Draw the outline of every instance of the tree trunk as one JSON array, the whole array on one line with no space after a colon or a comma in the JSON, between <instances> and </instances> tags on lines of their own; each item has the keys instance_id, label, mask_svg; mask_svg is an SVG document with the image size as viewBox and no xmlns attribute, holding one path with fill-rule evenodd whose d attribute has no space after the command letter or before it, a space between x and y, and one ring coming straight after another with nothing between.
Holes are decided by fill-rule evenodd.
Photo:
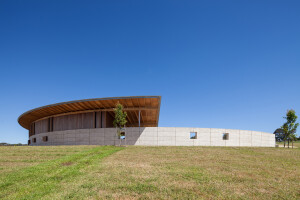
<instances>
[{"instance_id":1,"label":"tree trunk","mask_svg":"<svg viewBox=\"0 0 300 200\"><path fill-rule=\"evenodd\" d=\"M284 149L286 145L286 139L284 139Z\"/></svg>"},{"instance_id":2,"label":"tree trunk","mask_svg":"<svg viewBox=\"0 0 300 200\"><path fill-rule=\"evenodd\" d=\"M118 140L119 136L119 133L120 131L118 127L116 127L116 131L117 129L116 133L116 137ZM115 146L117 146L117 143L115 143ZM120 143L119 141L119 145L120 147Z\"/></svg>"},{"instance_id":3,"label":"tree trunk","mask_svg":"<svg viewBox=\"0 0 300 200\"><path fill-rule=\"evenodd\" d=\"M292 150L293 148L293 139L292 141Z\"/></svg>"},{"instance_id":4,"label":"tree trunk","mask_svg":"<svg viewBox=\"0 0 300 200\"><path fill-rule=\"evenodd\" d=\"M121 128L118 128L119 132L118 133L119 142L119 146L121 146L121 134L120 136L121 132Z\"/></svg>"}]
</instances>

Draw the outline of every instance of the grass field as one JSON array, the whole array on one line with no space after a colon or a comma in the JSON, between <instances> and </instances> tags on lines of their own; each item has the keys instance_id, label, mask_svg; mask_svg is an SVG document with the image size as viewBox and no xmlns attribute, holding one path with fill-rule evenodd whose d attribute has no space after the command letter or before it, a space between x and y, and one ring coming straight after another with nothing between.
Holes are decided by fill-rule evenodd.
<instances>
[{"instance_id":1,"label":"grass field","mask_svg":"<svg viewBox=\"0 0 300 200\"><path fill-rule=\"evenodd\" d=\"M294 147L299 148L300 148L300 141L295 141L294 143ZM284 142L278 142L276 143L283 146L284 144ZM290 141L290 148L292 148L292 144ZM286 148L287 146L287 141L286 143Z\"/></svg>"},{"instance_id":2,"label":"grass field","mask_svg":"<svg viewBox=\"0 0 300 200\"><path fill-rule=\"evenodd\" d=\"M236 148L214 147L143 147L131 146L127 147L97 146L61 146L59 147L0 147L0 199L300 199L300 148L295 149L273 148Z\"/></svg>"}]
</instances>

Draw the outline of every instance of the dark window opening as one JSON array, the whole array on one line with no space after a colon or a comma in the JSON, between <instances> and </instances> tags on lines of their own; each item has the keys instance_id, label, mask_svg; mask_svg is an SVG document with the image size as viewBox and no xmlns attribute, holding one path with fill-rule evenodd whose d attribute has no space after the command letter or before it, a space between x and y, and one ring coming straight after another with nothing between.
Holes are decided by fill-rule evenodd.
<instances>
[{"instance_id":1,"label":"dark window opening","mask_svg":"<svg viewBox=\"0 0 300 200\"><path fill-rule=\"evenodd\" d=\"M36 138L33 138L33 143L36 143Z\"/></svg>"},{"instance_id":2,"label":"dark window opening","mask_svg":"<svg viewBox=\"0 0 300 200\"><path fill-rule=\"evenodd\" d=\"M42 140L44 141L42 142L47 142L48 140L48 136L43 136Z\"/></svg>"},{"instance_id":3,"label":"dark window opening","mask_svg":"<svg viewBox=\"0 0 300 200\"><path fill-rule=\"evenodd\" d=\"M190 132L190 139L197 139L197 132Z\"/></svg>"},{"instance_id":4,"label":"dark window opening","mask_svg":"<svg viewBox=\"0 0 300 200\"><path fill-rule=\"evenodd\" d=\"M94 112L94 128L97 128L97 112Z\"/></svg>"},{"instance_id":5,"label":"dark window opening","mask_svg":"<svg viewBox=\"0 0 300 200\"><path fill-rule=\"evenodd\" d=\"M48 132L51 132L51 118L48 118Z\"/></svg>"},{"instance_id":6,"label":"dark window opening","mask_svg":"<svg viewBox=\"0 0 300 200\"><path fill-rule=\"evenodd\" d=\"M229 133L223 133L223 140L229 140Z\"/></svg>"},{"instance_id":7,"label":"dark window opening","mask_svg":"<svg viewBox=\"0 0 300 200\"><path fill-rule=\"evenodd\" d=\"M52 132L53 130L53 118L51 117L49 118L48 119L48 132Z\"/></svg>"},{"instance_id":8,"label":"dark window opening","mask_svg":"<svg viewBox=\"0 0 300 200\"><path fill-rule=\"evenodd\" d=\"M32 144L31 143L30 139L29 141L28 139L28 145Z\"/></svg>"},{"instance_id":9,"label":"dark window opening","mask_svg":"<svg viewBox=\"0 0 300 200\"><path fill-rule=\"evenodd\" d=\"M51 128L50 132L53 132L53 117L51 117L51 124L50 128Z\"/></svg>"},{"instance_id":10,"label":"dark window opening","mask_svg":"<svg viewBox=\"0 0 300 200\"><path fill-rule=\"evenodd\" d=\"M121 132L119 138L119 139L124 140L125 138L125 132Z\"/></svg>"}]
</instances>

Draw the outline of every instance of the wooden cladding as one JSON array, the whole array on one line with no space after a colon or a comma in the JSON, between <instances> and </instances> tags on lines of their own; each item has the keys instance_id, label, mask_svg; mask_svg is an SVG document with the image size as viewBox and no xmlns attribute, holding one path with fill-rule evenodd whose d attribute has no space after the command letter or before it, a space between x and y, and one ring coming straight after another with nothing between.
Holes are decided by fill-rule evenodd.
<instances>
[{"instance_id":1,"label":"wooden cladding","mask_svg":"<svg viewBox=\"0 0 300 200\"><path fill-rule=\"evenodd\" d=\"M102 128L102 112L95 112L95 128Z\"/></svg>"},{"instance_id":2,"label":"wooden cladding","mask_svg":"<svg viewBox=\"0 0 300 200\"><path fill-rule=\"evenodd\" d=\"M83 129L94 128L94 114L92 113L83 113L79 114L67 115L56 117L54 117L53 122L53 131L71 130L76 129Z\"/></svg>"},{"instance_id":3,"label":"wooden cladding","mask_svg":"<svg viewBox=\"0 0 300 200\"><path fill-rule=\"evenodd\" d=\"M49 117L51 118L41 120L31 124L31 127L29 131L29 135L31 136L35 134L38 134L48 132L79 129L103 128L108 128L113 127L114 114L111 112L103 112L99 111L101 112L92 112L76 114L60 116L56 117Z\"/></svg>"},{"instance_id":4,"label":"wooden cladding","mask_svg":"<svg viewBox=\"0 0 300 200\"><path fill-rule=\"evenodd\" d=\"M30 130L30 134L34 134L35 129L31 127L31 125L43 120L46 119L48 126L46 129L49 131L54 131L55 127L55 120L59 117L68 115L68 116L90 112L92 116L93 120L92 125L93 128L98 127L111 126L111 117L113 117L113 110L117 103L121 103L124 107L124 111L127 111L128 126L135 126L138 122L139 116L139 112L140 114L141 124L144 124L146 128L146 126L158 126L161 96L140 96L134 97L119 97L105 98L89 99L66 102L59 103L45 106L34 109L26 112L19 117L18 121L20 125L29 130ZM44 127L41 122L36 129L39 131L45 131ZM60 119L63 121L68 121L65 116ZM66 127L61 127L59 129L63 129ZM100 122L103 124L96 124ZM106 116L108 120L105 119Z\"/></svg>"},{"instance_id":5,"label":"wooden cladding","mask_svg":"<svg viewBox=\"0 0 300 200\"><path fill-rule=\"evenodd\" d=\"M100 111L96 112L91 112L81 113L51 117L37 121L31 124L29 132L29 136L42 133L48 132L59 131L70 130L81 129L104 128L109 128L113 127L114 112L110 111ZM139 125L138 121L134 120L133 116L137 115L135 119L138 119L138 115L132 111L127 111L127 127L138 127ZM156 121L150 121L145 123L143 119L147 116L146 113L143 115L141 115L141 121L140 125L143 127L155 126Z\"/></svg>"},{"instance_id":6,"label":"wooden cladding","mask_svg":"<svg viewBox=\"0 0 300 200\"><path fill-rule=\"evenodd\" d=\"M114 113L110 113L106 112L106 128L113 127L114 115Z\"/></svg>"},{"instance_id":7,"label":"wooden cladding","mask_svg":"<svg viewBox=\"0 0 300 200\"><path fill-rule=\"evenodd\" d=\"M33 135L35 135L35 123L32 123L30 126L29 133L29 137Z\"/></svg>"},{"instance_id":8,"label":"wooden cladding","mask_svg":"<svg viewBox=\"0 0 300 200\"><path fill-rule=\"evenodd\" d=\"M44 119L46 120L43 120L35 122L35 134L44 133L44 132L48 132L48 119Z\"/></svg>"}]
</instances>

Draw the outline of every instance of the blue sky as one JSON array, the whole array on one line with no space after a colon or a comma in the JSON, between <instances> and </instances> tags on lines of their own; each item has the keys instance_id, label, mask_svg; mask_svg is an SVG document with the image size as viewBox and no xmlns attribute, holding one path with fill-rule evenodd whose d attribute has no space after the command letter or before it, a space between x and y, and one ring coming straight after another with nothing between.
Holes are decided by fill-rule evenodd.
<instances>
[{"instance_id":1,"label":"blue sky","mask_svg":"<svg viewBox=\"0 0 300 200\"><path fill-rule=\"evenodd\" d=\"M28 136L27 131L17 124L18 116L29 109L63 101L91 98L120 96L161 95L162 101L159 126L227 128L272 132L283 123L286 110L292 108L300 115L300 23L300 1L173 1L143 1L139 0L133 1L27 1L1 0L0 5L0 82L1 86L0 111L0 142L26 143Z\"/></svg>"}]
</instances>

